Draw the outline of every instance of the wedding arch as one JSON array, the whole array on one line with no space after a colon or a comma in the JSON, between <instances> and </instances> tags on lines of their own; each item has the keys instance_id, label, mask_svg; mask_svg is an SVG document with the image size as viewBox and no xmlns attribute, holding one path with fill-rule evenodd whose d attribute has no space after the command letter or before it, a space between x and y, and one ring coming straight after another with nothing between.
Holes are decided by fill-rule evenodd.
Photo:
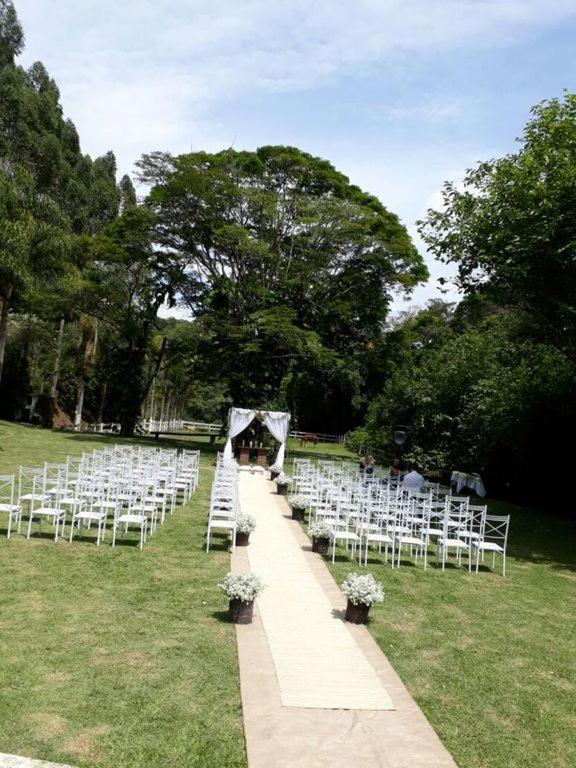
<instances>
[{"instance_id":1,"label":"wedding arch","mask_svg":"<svg viewBox=\"0 0 576 768\"><path fill-rule=\"evenodd\" d=\"M228 414L228 432L224 452L225 458L232 458L232 439L245 430L255 418L261 420L275 439L281 444L275 463L280 469L283 465L285 452L285 444L288 436L290 417L290 413L238 408L232 407Z\"/></svg>"}]
</instances>

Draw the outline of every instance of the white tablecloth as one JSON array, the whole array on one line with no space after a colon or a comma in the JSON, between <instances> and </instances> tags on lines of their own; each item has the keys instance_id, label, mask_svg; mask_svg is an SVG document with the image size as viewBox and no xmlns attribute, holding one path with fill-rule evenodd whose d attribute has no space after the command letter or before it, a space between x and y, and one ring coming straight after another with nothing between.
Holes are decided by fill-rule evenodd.
<instances>
[{"instance_id":1,"label":"white tablecloth","mask_svg":"<svg viewBox=\"0 0 576 768\"><path fill-rule=\"evenodd\" d=\"M457 493L460 493L463 488L468 488L474 491L478 496L483 497L486 495L486 491L480 476L477 474L469 474L457 471L453 471L451 478L451 484L456 486Z\"/></svg>"}]
</instances>

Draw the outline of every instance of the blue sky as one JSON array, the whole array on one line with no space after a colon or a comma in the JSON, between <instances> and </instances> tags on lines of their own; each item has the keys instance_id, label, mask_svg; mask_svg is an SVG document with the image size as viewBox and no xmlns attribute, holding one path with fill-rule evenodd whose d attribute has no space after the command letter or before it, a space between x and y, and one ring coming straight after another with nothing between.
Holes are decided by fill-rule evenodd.
<instances>
[{"instance_id":1,"label":"blue sky","mask_svg":"<svg viewBox=\"0 0 576 768\"><path fill-rule=\"evenodd\" d=\"M443 180L460 180L465 169L479 160L511 152L534 103L576 86L576 1L570 0L331 0L122 0L15 0L28 42L22 64L41 59L60 86L65 112L78 126L84 150L94 155L113 148L122 172L131 172L140 153L157 149L179 152L195 149L217 150L227 146L251 149L263 144L291 144L327 159L399 215L420 247L414 224L430 205L437 205ZM426 256L433 279L415 292L410 302L420 304L437 293L435 279L450 272ZM394 308L405 308L405 301L397 300Z\"/></svg>"}]
</instances>

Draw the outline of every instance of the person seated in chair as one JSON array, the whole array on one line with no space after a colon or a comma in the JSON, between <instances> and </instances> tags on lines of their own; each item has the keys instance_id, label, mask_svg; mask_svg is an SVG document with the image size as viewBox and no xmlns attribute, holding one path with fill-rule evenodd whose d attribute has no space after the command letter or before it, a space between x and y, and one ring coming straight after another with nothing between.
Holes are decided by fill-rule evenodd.
<instances>
[{"instance_id":1,"label":"person seated in chair","mask_svg":"<svg viewBox=\"0 0 576 768\"><path fill-rule=\"evenodd\" d=\"M409 468L409 472L404 476L403 485L404 489L409 490L416 491L420 491L422 486L426 479L418 472L418 468L416 464L411 464Z\"/></svg>"},{"instance_id":2,"label":"person seated in chair","mask_svg":"<svg viewBox=\"0 0 576 768\"><path fill-rule=\"evenodd\" d=\"M374 457L368 449L366 453L362 458L360 464L360 469L363 475L372 475L374 471L375 461Z\"/></svg>"},{"instance_id":3,"label":"person seated in chair","mask_svg":"<svg viewBox=\"0 0 576 768\"><path fill-rule=\"evenodd\" d=\"M398 458L394 459L393 463L390 469L390 477L395 478L399 478L401 474L400 464L400 460Z\"/></svg>"}]
</instances>

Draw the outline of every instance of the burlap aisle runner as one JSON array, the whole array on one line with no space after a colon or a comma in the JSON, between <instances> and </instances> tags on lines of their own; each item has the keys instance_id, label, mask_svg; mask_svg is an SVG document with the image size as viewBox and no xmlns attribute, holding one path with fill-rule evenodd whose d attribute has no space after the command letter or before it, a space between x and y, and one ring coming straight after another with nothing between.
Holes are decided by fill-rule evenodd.
<instances>
[{"instance_id":1,"label":"burlap aisle runner","mask_svg":"<svg viewBox=\"0 0 576 768\"><path fill-rule=\"evenodd\" d=\"M261 474L240 473L240 503L243 511L255 517L258 526L251 537L248 553L251 571L263 578L268 587L257 600L278 680L283 706L328 709L390 710L394 707L378 676L366 658L342 619L334 613L330 602L306 561L303 552L282 512L283 499L271 493L269 485Z\"/></svg>"}]
</instances>

